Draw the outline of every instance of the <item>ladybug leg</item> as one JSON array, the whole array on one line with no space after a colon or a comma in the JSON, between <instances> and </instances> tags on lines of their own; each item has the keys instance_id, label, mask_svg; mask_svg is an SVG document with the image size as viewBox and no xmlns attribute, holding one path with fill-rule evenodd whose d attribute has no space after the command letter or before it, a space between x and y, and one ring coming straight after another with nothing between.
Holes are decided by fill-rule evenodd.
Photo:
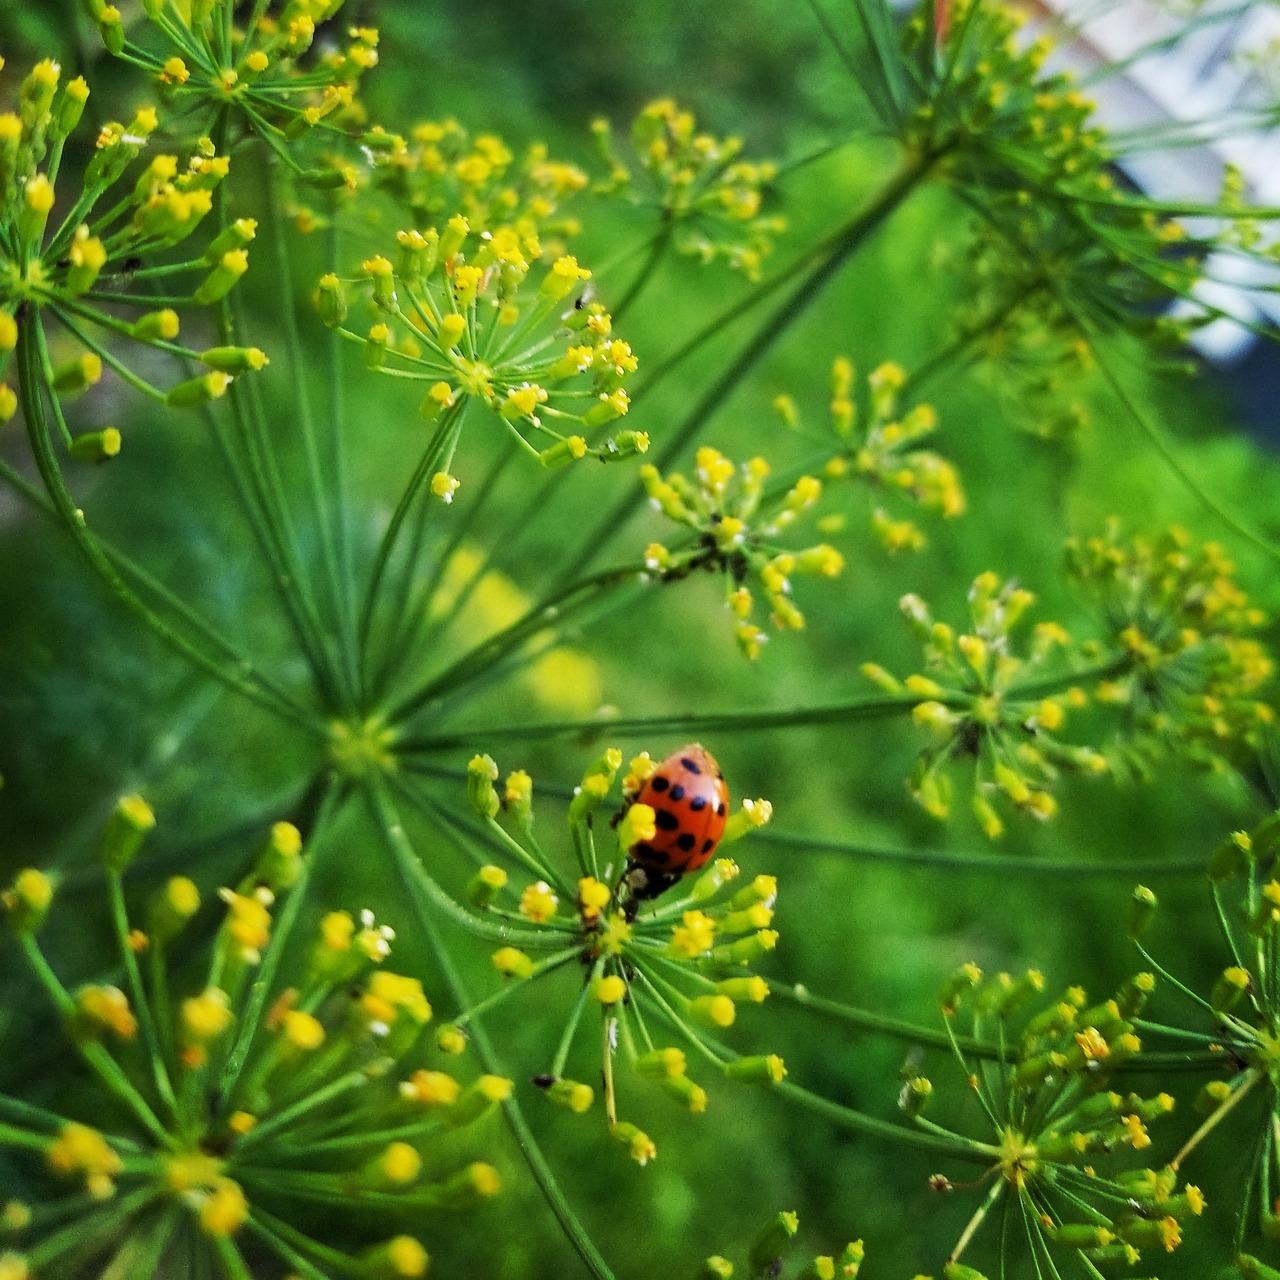
<instances>
[{"instance_id":1,"label":"ladybug leg","mask_svg":"<svg viewBox=\"0 0 1280 1280\"><path fill-rule=\"evenodd\" d=\"M679 882L681 875L662 872L630 860L623 878L619 901L626 921L634 920L642 904L659 896Z\"/></svg>"}]
</instances>

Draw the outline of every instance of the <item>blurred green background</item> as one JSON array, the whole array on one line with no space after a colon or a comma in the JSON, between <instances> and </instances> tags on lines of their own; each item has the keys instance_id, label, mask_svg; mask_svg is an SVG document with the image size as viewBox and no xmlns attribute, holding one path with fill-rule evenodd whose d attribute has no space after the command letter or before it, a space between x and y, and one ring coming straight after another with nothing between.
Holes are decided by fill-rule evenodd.
<instances>
[{"instance_id":1,"label":"blurred green background","mask_svg":"<svg viewBox=\"0 0 1280 1280\"><path fill-rule=\"evenodd\" d=\"M122 789L142 789L161 818L136 884L181 867L208 888L241 868L266 821L293 812L312 761L242 704L210 691L109 608L60 535L8 494L0 494L0 878L29 861L62 868L71 909L54 914L49 948L70 979L96 972L104 956L100 896L88 865L101 819ZM605 701L628 713L802 705L864 693L860 661L912 670L917 656L895 604L910 589L957 619L971 578L990 567L1035 589L1041 617L1087 629L1087 610L1061 579L1060 543L1117 512L1142 530L1181 520L1202 537L1225 537L1107 397L1089 388L1094 420L1071 448L1023 432L1002 370L988 366L939 379L928 391L969 492L969 515L946 526L929 520L926 552L890 559L852 524L846 578L802 593L809 630L776 639L754 667L738 657L715 583L692 580L595 622L574 641L602 665ZM1044 827L1013 823L1002 847L1025 860L1020 872L907 866L751 841L740 850L746 871L776 870L782 882L774 974L873 1008L931 1023L938 985L959 962L1045 969L1052 988L1079 981L1101 995L1137 966L1122 925L1131 878L1108 869L1117 859L1195 857L1261 812L1238 783L1169 767L1148 783L1067 783L1059 819ZM437 0L431 3L357 5L384 32L381 66L368 83L372 113L397 128L444 115L585 160L591 116L628 117L651 96L673 95L716 131L742 134L752 155L792 157L867 124L857 90L802 6L771 3L596 5L576 0ZM936 1273L973 1204L927 1191L932 1162L830 1128L754 1090L715 1088L707 1115L692 1118L637 1087L623 1106L659 1143L657 1163L641 1171L606 1144L598 1116L577 1119L527 1098L534 1125L584 1222L622 1278L691 1275L700 1256L741 1247L776 1208L797 1208L814 1249L865 1236L868 1280ZM781 465L802 455L767 406L783 390L820 421L831 357L848 352L863 371L888 358L913 369L946 343L968 301L943 252L961 246L959 214L943 192L916 194L716 417L705 436L735 457L762 450ZM97 525L178 584L267 663L298 677L218 466L196 424L150 414L105 384L88 413L126 426L126 458L74 480ZM736 793L771 798L778 832L905 848L982 852L983 842L964 813L944 829L914 806L903 783L918 743L908 724L883 723L708 739ZM578 1266L496 1121L488 1138L508 1176L505 1195L481 1213L421 1224L440 1276L509 1278L577 1275ZM741 1018L733 1043L784 1053L793 1079L874 1114L892 1116L905 1047L768 1005ZM1228 386L1209 375L1147 391L1198 476L1247 521L1273 529L1277 467L1231 421ZM421 438L412 403L384 380L366 379L347 423L366 540L393 503ZM794 175L779 201L791 224L779 261L843 220L894 165L890 147L867 138ZM741 286L719 270L670 262L624 327L643 361L671 349ZM19 0L0 11L0 47L13 69L55 48L66 63L92 65L100 103L143 91L70 25L74 7ZM368 829L352 820L317 905L376 905L401 931L400 959L440 989ZM1226 1254L1233 1181L1243 1177L1245 1115L1216 1135L1194 1173L1211 1197L1208 1219L1160 1275L1205 1278ZM627 476L573 477L509 557L512 577L529 592ZM1147 876L1164 903L1153 946L1201 983L1224 963L1198 876ZM59 1048L11 982L12 952L0 949L12 1054L0 1063L0 1087L57 1097ZM499 1025L503 1056L517 1077L544 1069L570 993L533 995ZM645 403L633 424L661 440L732 344L717 343ZM600 206L587 218L580 256L597 262L647 234L636 214ZM498 757L551 785L572 785L589 749L570 742ZM475 722L524 721L557 713L517 682L492 691ZM1280 599L1274 573L1239 548L1244 581L1274 613ZM981 1125L952 1069L940 1061L930 1069L953 1114ZM448 847L427 839L425 855L445 882L459 885L466 868ZM250 276L265 347L273 325L273 282ZM487 953L456 939L475 988L489 989ZM287 387L275 373L267 380L282 438L292 427ZM645 516L616 545L621 556L663 531ZM517 504L536 481L512 467L499 506ZM1046 872L1043 860L1070 857L1097 865L1089 875ZM4 456L26 466L25 443L0 435ZM479 447L461 472L464 485L484 472ZM677 741L621 742L663 754Z\"/></svg>"}]
</instances>

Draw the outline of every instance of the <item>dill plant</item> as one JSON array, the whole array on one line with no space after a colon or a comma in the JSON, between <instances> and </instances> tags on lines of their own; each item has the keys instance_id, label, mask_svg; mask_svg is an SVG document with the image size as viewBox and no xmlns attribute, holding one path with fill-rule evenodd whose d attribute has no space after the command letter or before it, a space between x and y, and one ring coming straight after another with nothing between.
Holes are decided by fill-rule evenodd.
<instances>
[{"instance_id":1,"label":"dill plant","mask_svg":"<svg viewBox=\"0 0 1280 1280\"><path fill-rule=\"evenodd\" d=\"M1215 251L1268 264L1271 210L1247 204L1232 173L1212 206L1122 191L1112 173L1121 150L1070 76L1045 69L1053 43L995 0L925 1L901 26L881 0L812 11L901 155L863 207L810 245L788 243L786 183L806 163L758 160L666 98L641 110L628 131L591 124L594 158L579 165L456 122L373 119L359 91L380 60L378 31L346 20L341 0L146 0L139 13L88 0L87 18L155 100L93 130L83 117L94 85L45 59L20 79L0 122L0 417L21 423L33 465L3 463L3 478L57 523L120 608L207 680L259 708L309 761L307 802L272 826L229 884L208 883L199 861L143 896L144 843L157 818L143 796L125 796L107 819L98 867L115 954L94 981L68 986L40 934L59 907L55 875L17 868L2 898L16 955L66 1037L85 1088L62 1112L26 1096L0 1094L0 1142L17 1174L3 1217L2 1280L218 1267L223 1275L417 1276L429 1266L421 1213L473 1207L499 1190L483 1118L500 1109L539 1191L590 1275L614 1274L563 1191L524 1114L545 1101L582 1118L582 1160L652 1162L683 1125L651 1135L619 1111L619 1095L650 1082L715 1135L716 1101L698 1077L759 1084L807 1119L972 1171L934 1176L935 1191L979 1190L981 1199L938 1267L946 1280L1150 1272L1193 1230L1205 1198L1185 1177L1212 1129L1254 1096L1256 1161L1240 1202L1260 1206L1260 1255L1274 1234L1275 894L1271 825L1232 840L1207 867L1232 962L1206 998L1154 962L1097 1004L1075 986L1033 1013L1045 980L965 968L943 990L941 1031L771 977L779 880L725 858L653 903L627 897L627 850L654 837L655 812L637 799L661 740L908 719L929 738L908 779L926 813L948 819L958 777L982 832L998 841L1012 821L1053 819L1061 774L1082 771L1102 787L1175 758L1254 778L1274 717L1265 626L1224 546L1184 532L1106 530L1069 542L1064 569L1096 606L1088 635L1031 615L1033 591L988 569L972 580L966 620L945 622L911 591L901 608L923 651L917 671L898 654L850 656L878 694L812 705L615 714L544 717L536 699L591 670L577 649L591 619L715 576L745 660L768 664L767 629L802 631L793 578L840 581L847 561L926 552L931 522L963 517L966 491L924 387L970 362L1015 362L1026 415L1059 436L1058 402L1090 368L1227 534L1274 558L1280 550L1203 490L1117 373L1111 343L1166 352L1217 309L1196 289ZM813 454L793 471L705 440L713 415L905 201L933 183L971 210L987 252L962 252L975 300L948 346L915 371L882 362L863 376L838 340L811 360L813 383L775 397L769 413ZM173 584L98 531L82 468L129 466L128 433L94 418L100 378L207 429L275 594L273 623L295 661L277 671L211 619L199 587ZM915 1065L877 1115L789 1074L781 1044L735 1048L739 1007L758 1025L779 1004L827 1023L951 1052L982 1117L947 1105ZM669 254L741 280L731 305L670 351L637 351L623 334ZM356 517L351 457L365 384L392 386L419 441L376 530ZM522 566L515 550L533 515L556 510L567 476L594 474L599 521L563 532L559 562ZM1167 1162L1151 1159L1148 1125L1180 1123L1170 1092L1130 1089L1126 1076L1204 1070L1206 1117ZM335 847L354 838L404 884L394 904L317 903L314 889L342 871ZM646 417L650 395L737 320L750 329L675 422ZM593 265L573 243L600 202L622 202L650 220L642 240ZM390 970L385 905L409 917L430 958L426 979ZM777 1275L797 1217L782 1212L746 1251L746 1274ZM544 1058L508 1068L501 1038L522 1002L547 1043ZM538 792L518 753L560 738L579 754ZM1187 996L1210 1028L1178 1028L1143 1016L1157 986ZM493 989L473 1000L454 952L465 934L489 947ZM724 834L768 846L770 804L745 800ZM254 269L275 274L277 311L266 322L243 301ZM863 1248L805 1263L807 1276L858 1276ZM1236 1261L1249 1280L1280 1272L1245 1246L1249 1215L1240 1213ZM1243 884L1245 949L1220 898L1225 883ZM872 506L855 522L831 497L853 492ZM275 418L263 388L284 386L291 420ZM1149 889L1133 899L1135 938L1155 903ZM492 689L507 695L501 719L482 715ZM589 1058L582 1050L587 1009L599 1013ZM805 405L827 395L823 427ZM718 1254L703 1275L735 1274Z\"/></svg>"}]
</instances>

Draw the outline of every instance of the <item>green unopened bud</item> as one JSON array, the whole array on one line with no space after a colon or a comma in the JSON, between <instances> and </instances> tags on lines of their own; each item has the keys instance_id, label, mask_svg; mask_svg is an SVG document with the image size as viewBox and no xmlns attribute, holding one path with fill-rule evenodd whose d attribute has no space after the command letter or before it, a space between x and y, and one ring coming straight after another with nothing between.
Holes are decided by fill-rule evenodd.
<instances>
[{"instance_id":1,"label":"green unopened bud","mask_svg":"<svg viewBox=\"0 0 1280 1280\"><path fill-rule=\"evenodd\" d=\"M545 468L556 469L582 459L588 452L588 444L583 436L571 435L539 451L539 459Z\"/></svg>"},{"instance_id":2,"label":"green unopened bud","mask_svg":"<svg viewBox=\"0 0 1280 1280\"><path fill-rule=\"evenodd\" d=\"M515 947L505 945L491 954L491 963L498 973L507 978L524 979L532 974L535 966L534 962L528 954Z\"/></svg>"},{"instance_id":3,"label":"green unopened bud","mask_svg":"<svg viewBox=\"0 0 1280 1280\"><path fill-rule=\"evenodd\" d=\"M426 1249L413 1237L401 1235L366 1251L357 1260L355 1274L363 1280L414 1280L427 1274L430 1260Z\"/></svg>"},{"instance_id":4,"label":"green unopened bud","mask_svg":"<svg viewBox=\"0 0 1280 1280\"><path fill-rule=\"evenodd\" d=\"M96 353L87 352L63 364L54 372L53 385L54 389L63 394L76 394L97 383L102 375L102 361Z\"/></svg>"},{"instance_id":5,"label":"green unopened bud","mask_svg":"<svg viewBox=\"0 0 1280 1280\"><path fill-rule=\"evenodd\" d=\"M102 463L119 455L122 443L121 434L117 428L109 427L98 431L80 434L73 439L69 447L69 452L72 457L80 461Z\"/></svg>"},{"instance_id":6,"label":"green unopened bud","mask_svg":"<svg viewBox=\"0 0 1280 1280\"><path fill-rule=\"evenodd\" d=\"M495 819L500 811L500 800L494 784L500 774L496 762L486 754L478 754L470 760L467 770L467 789L468 799L475 812L481 817L487 820Z\"/></svg>"},{"instance_id":7,"label":"green unopened bud","mask_svg":"<svg viewBox=\"0 0 1280 1280\"><path fill-rule=\"evenodd\" d=\"M1250 839L1242 833L1235 833L1220 844L1211 857L1208 868L1209 879L1217 883L1221 883L1243 872L1248 865L1251 855Z\"/></svg>"},{"instance_id":8,"label":"green unopened bud","mask_svg":"<svg viewBox=\"0 0 1280 1280\"><path fill-rule=\"evenodd\" d=\"M493 1075L482 1075L467 1087L447 1114L447 1125L455 1128L470 1124L487 1114L512 1095L512 1082L508 1079Z\"/></svg>"},{"instance_id":9,"label":"green unopened bud","mask_svg":"<svg viewBox=\"0 0 1280 1280\"><path fill-rule=\"evenodd\" d=\"M547 1094L558 1104L576 1114L583 1114L591 1108L594 1098L594 1092L589 1085L568 1079L558 1079L547 1088Z\"/></svg>"},{"instance_id":10,"label":"green unopened bud","mask_svg":"<svg viewBox=\"0 0 1280 1280\"><path fill-rule=\"evenodd\" d=\"M253 880L278 893L293 887L301 876L303 840L300 831L291 823L282 821L273 824L267 839L259 853L252 875Z\"/></svg>"},{"instance_id":11,"label":"green unopened bud","mask_svg":"<svg viewBox=\"0 0 1280 1280\"><path fill-rule=\"evenodd\" d=\"M206 349L199 357L202 363L211 368L233 374L249 371L259 371L269 363L269 357L260 348L251 347L223 346Z\"/></svg>"},{"instance_id":12,"label":"green unopened bud","mask_svg":"<svg viewBox=\"0 0 1280 1280\"><path fill-rule=\"evenodd\" d=\"M771 994L768 984L761 976L739 977L722 980L716 984L716 991L737 1002L762 1003Z\"/></svg>"},{"instance_id":13,"label":"green unopened bud","mask_svg":"<svg viewBox=\"0 0 1280 1280\"><path fill-rule=\"evenodd\" d=\"M931 1080L924 1076L914 1075L905 1081L899 1095L899 1107L909 1116L913 1117L922 1113L932 1096L933 1088Z\"/></svg>"},{"instance_id":14,"label":"green unopened bud","mask_svg":"<svg viewBox=\"0 0 1280 1280\"><path fill-rule=\"evenodd\" d=\"M211 240L202 258L206 264L213 266L222 261L227 253L246 249L256 236L257 221L250 218L240 218L230 224Z\"/></svg>"},{"instance_id":15,"label":"green unopened bud","mask_svg":"<svg viewBox=\"0 0 1280 1280\"><path fill-rule=\"evenodd\" d=\"M1148 999L1157 986L1155 976L1148 972L1142 972L1127 979L1117 992L1116 1003L1122 1018L1130 1020L1137 1016L1144 1008Z\"/></svg>"},{"instance_id":16,"label":"green unopened bud","mask_svg":"<svg viewBox=\"0 0 1280 1280\"><path fill-rule=\"evenodd\" d=\"M11 886L0 894L0 903L8 913L11 925L17 932L35 932L42 926L54 896L54 885L49 877L35 868L27 868L18 873Z\"/></svg>"},{"instance_id":17,"label":"green unopened bud","mask_svg":"<svg viewBox=\"0 0 1280 1280\"><path fill-rule=\"evenodd\" d=\"M651 442L648 432L627 430L620 432L605 441L596 451L596 456L604 463L619 461L648 453Z\"/></svg>"},{"instance_id":18,"label":"green unopened bud","mask_svg":"<svg viewBox=\"0 0 1280 1280\"><path fill-rule=\"evenodd\" d=\"M177 312L171 309L166 308L147 313L134 322L130 329L131 336L141 342L172 341L177 337L180 331L180 322Z\"/></svg>"},{"instance_id":19,"label":"green unopened bud","mask_svg":"<svg viewBox=\"0 0 1280 1280\"><path fill-rule=\"evenodd\" d=\"M391 338L391 331L388 325L381 323L376 323L369 329L364 346L364 359L366 367L370 369L377 369L384 365Z\"/></svg>"},{"instance_id":20,"label":"green unopened bud","mask_svg":"<svg viewBox=\"0 0 1280 1280\"><path fill-rule=\"evenodd\" d=\"M343 324L347 317L348 309L344 285L335 273L326 273L318 282L315 297L315 305L322 321L328 328L334 328Z\"/></svg>"},{"instance_id":21,"label":"green unopened bud","mask_svg":"<svg viewBox=\"0 0 1280 1280\"><path fill-rule=\"evenodd\" d=\"M148 930L153 942L158 945L163 945L177 936L199 909L201 899L197 886L188 877L178 876L172 878L151 897L147 912Z\"/></svg>"},{"instance_id":22,"label":"green unopened bud","mask_svg":"<svg viewBox=\"0 0 1280 1280\"><path fill-rule=\"evenodd\" d=\"M706 902L717 894L726 885L739 876L739 866L731 859L719 858L707 870L702 873L694 883L691 895L696 902Z\"/></svg>"},{"instance_id":23,"label":"green unopened bud","mask_svg":"<svg viewBox=\"0 0 1280 1280\"><path fill-rule=\"evenodd\" d=\"M201 406L221 397L225 394L232 380L231 376L221 371L212 370L207 373L177 384L168 391L165 398L168 406L182 408L191 408Z\"/></svg>"},{"instance_id":24,"label":"green unopened bud","mask_svg":"<svg viewBox=\"0 0 1280 1280\"><path fill-rule=\"evenodd\" d=\"M692 1114L702 1114L706 1109L708 1097L705 1089L685 1075L662 1077L659 1083L664 1092Z\"/></svg>"},{"instance_id":25,"label":"green unopened bud","mask_svg":"<svg viewBox=\"0 0 1280 1280\"><path fill-rule=\"evenodd\" d=\"M104 5L99 14L98 28L105 47L114 56L118 56L124 51L125 36L120 11L113 5Z\"/></svg>"},{"instance_id":26,"label":"green unopened bud","mask_svg":"<svg viewBox=\"0 0 1280 1280\"><path fill-rule=\"evenodd\" d=\"M122 872L135 858L148 834L155 825L156 820L153 810L140 795L133 794L120 798L107 822L103 837L101 856L104 865L113 872Z\"/></svg>"},{"instance_id":27,"label":"green unopened bud","mask_svg":"<svg viewBox=\"0 0 1280 1280\"><path fill-rule=\"evenodd\" d=\"M748 937L739 939L730 944L721 944L713 947L711 954L712 961L722 965L751 966L777 947L778 932L771 929L763 929Z\"/></svg>"},{"instance_id":28,"label":"green unopened bud","mask_svg":"<svg viewBox=\"0 0 1280 1280\"><path fill-rule=\"evenodd\" d=\"M698 1280L730 1280L734 1273L734 1268L730 1261L719 1255L714 1255L705 1259L698 1273Z\"/></svg>"},{"instance_id":29,"label":"green unopened bud","mask_svg":"<svg viewBox=\"0 0 1280 1280\"><path fill-rule=\"evenodd\" d=\"M433 1203L442 1208L454 1211L470 1208L496 1195L501 1187L500 1177L493 1166L484 1162L474 1162L433 1187Z\"/></svg>"},{"instance_id":30,"label":"green unopened bud","mask_svg":"<svg viewBox=\"0 0 1280 1280\"><path fill-rule=\"evenodd\" d=\"M779 1213L758 1236L749 1253L749 1267L753 1277L761 1277L776 1274L782 1255L797 1233L799 1224L798 1215L791 1210Z\"/></svg>"},{"instance_id":31,"label":"green unopened bud","mask_svg":"<svg viewBox=\"0 0 1280 1280\"><path fill-rule=\"evenodd\" d=\"M89 93L89 87L83 77L76 77L63 87L57 98L53 113L52 132L55 137L66 138L77 126L82 118Z\"/></svg>"},{"instance_id":32,"label":"green unopened bud","mask_svg":"<svg viewBox=\"0 0 1280 1280\"><path fill-rule=\"evenodd\" d=\"M753 1055L726 1062L723 1067L725 1076L730 1079L752 1083L779 1084L786 1078L787 1070L783 1059L777 1053L766 1055Z\"/></svg>"},{"instance_id":33,"label":"green unopened bud","mask_svg":"<svg viewBox=\"0 0 1280 1280\"><path fill-rule=\"evenodd\" d=\"M468 884L467 895L471 904L479 909L486 909L491 905L497 894L508 884L508 873L502 868L491 863L480 868Z\"/></svg>"},{"instance_id":34,"label":"green unopened bud","mask_svg":"<svg viewBox=\"0 0 1280 1280\"><path fill-rule=\"evenodd\" d=\"M865 1247L863 1241L859 1239L846 1245L839 1258L837 1275L846 1280L857 1280L858 1275L865 1258Z\"/></svg>"},{"instance_id":35,"label":"green unopened bud","mask_svg":"<svg viewBox=\"0 0 1280 1280\"><path fill-rule=\"evenodd\" d=\"M533 786L531 776L525 770L516 770L509 774L504 784L502 799L503 806L517 827L526 832L532 828L533 822L532 796Z\"/></svg>"},{"instance_id":36,"label":"green unopened bud","mask_svg":"<svg viewBox=\"0 0 1280 1280\"><path fill-rule=\"evenodd\" d=\"M1134 889L1130 902L1127 925L1129 936L1134 939L1141 937L1148 929L1154 917L1158 904L1157 896L1150 888L1140 885Z\"/></svg>"},{"instance_id":37,"label":"green unopened bud","mask_svg":"<svg viewBox=\"0 0 1280 1280\"><path fill-rule=\"evenodd\" d=\"M1232 1085L1226 1080L1215 1080L1207 1083L1198 1093L1195 1104L1196 1110L1202 1115L1208 1115L1216 1111L1232 1096L1233 1090Z\"/></svg>"},{"instance_id":38,"label":"green unopened bud","mask_svg":"<svg viewBox=\"0 0 1280 1280\"><path fill-rule=\"evenodd\" d=\"M686 1054L675 1046L651 1050L638 1056L635 1063L636 1071L643 1076L653 1079L660 1079L683 1075L686 1071Z\"/></svg>"},{"instance_id":39,"label":"green unopened bud","mask_svg":"<svg viewBox=\"0 0 1280 1280\"><path fill-rule=\"evenodd\" d=\"M1249 971L1237 966L1231 966L1224 970L1215 983L1211 993L1210 1002L1215 1011L1221 1013L1228 1011L1236 1006L1250 986L1251 980Z\"/></svg>"},{"instance_id":40,"label":"green unopened bud","mask_svg":"<svg viewBox=\"0 0 1280 1280\"><path fill-rule=\"evenodd\" d=\"M950 1014L957 1008L965 994L974 990L982 980L982 971L977 965L970 962L957 969L944 985L940 993L939 1000L944 1013Z\"/></svg>"},{"instance_id":41,"label":"green unopened bud","mask_svg":"<svg viewBox=\"0 0 1280 1280\"><path fill-rule=\"evenodd\" d=\"M208 305L221 299L235 286L248 269L248 253L243 249L233 249L224 253L195 291L193 295L195 301L202 305Z\"/></svg>"},{"instance_id":42,"label":"green unopened bud","mask_svg":"<svg viewBox=\"0 0 1280 1280\"><path fill-rule=\"evenodd\" d=\"M316 168L300 172L296 176L296 180L303 185L319 190L336 190L346 185L348 181L348 174L343 168Z\"/></svg>"}]
</instances>

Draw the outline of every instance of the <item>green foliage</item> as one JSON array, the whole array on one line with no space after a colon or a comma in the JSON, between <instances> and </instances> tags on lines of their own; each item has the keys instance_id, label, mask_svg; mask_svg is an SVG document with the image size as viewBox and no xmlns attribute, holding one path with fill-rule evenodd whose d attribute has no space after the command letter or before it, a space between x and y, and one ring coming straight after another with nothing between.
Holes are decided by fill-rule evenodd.
<instances>
[{"instance_id":1,"label":"green foliage","mask_svg":"<svg viewBox=\"0 0 1280 1280\"><path fill-rule=\"evenodd\" d=\"M333 0L149 0L138 9L87 0L84 30L24 3L0 18L6 54L0 109L0 384L5 702L0 1019L0 1279L155 1274L415 1276L468 1275L619 1274L859 1276L863 1246L797 1259L795 1203L825 1241L865 1234L870 1277L1159 1274L1274 1273L1276 895L1271 460L1231 431L1210 379L1190 379L1173 301L1210 320L1196 287L1216 250L1266 265L1273 210L1253 207L1230 171L1218 206L1122 191L1111 173L1123 145L996 0L924 3L901 25L881 0L712 15L659 2L608 20L570 4L393 6L381 35ZM693 810L651 788L656 761L698 735L716 752L734 801L710 869L682 878ZM1041 1006L1032 963L1078 984ZM1147 969L1128 979L1125 889L1139 875L1127 922ZM1215 911L1193 889L1208 866Z\"/></svg>"}]
</instances>

